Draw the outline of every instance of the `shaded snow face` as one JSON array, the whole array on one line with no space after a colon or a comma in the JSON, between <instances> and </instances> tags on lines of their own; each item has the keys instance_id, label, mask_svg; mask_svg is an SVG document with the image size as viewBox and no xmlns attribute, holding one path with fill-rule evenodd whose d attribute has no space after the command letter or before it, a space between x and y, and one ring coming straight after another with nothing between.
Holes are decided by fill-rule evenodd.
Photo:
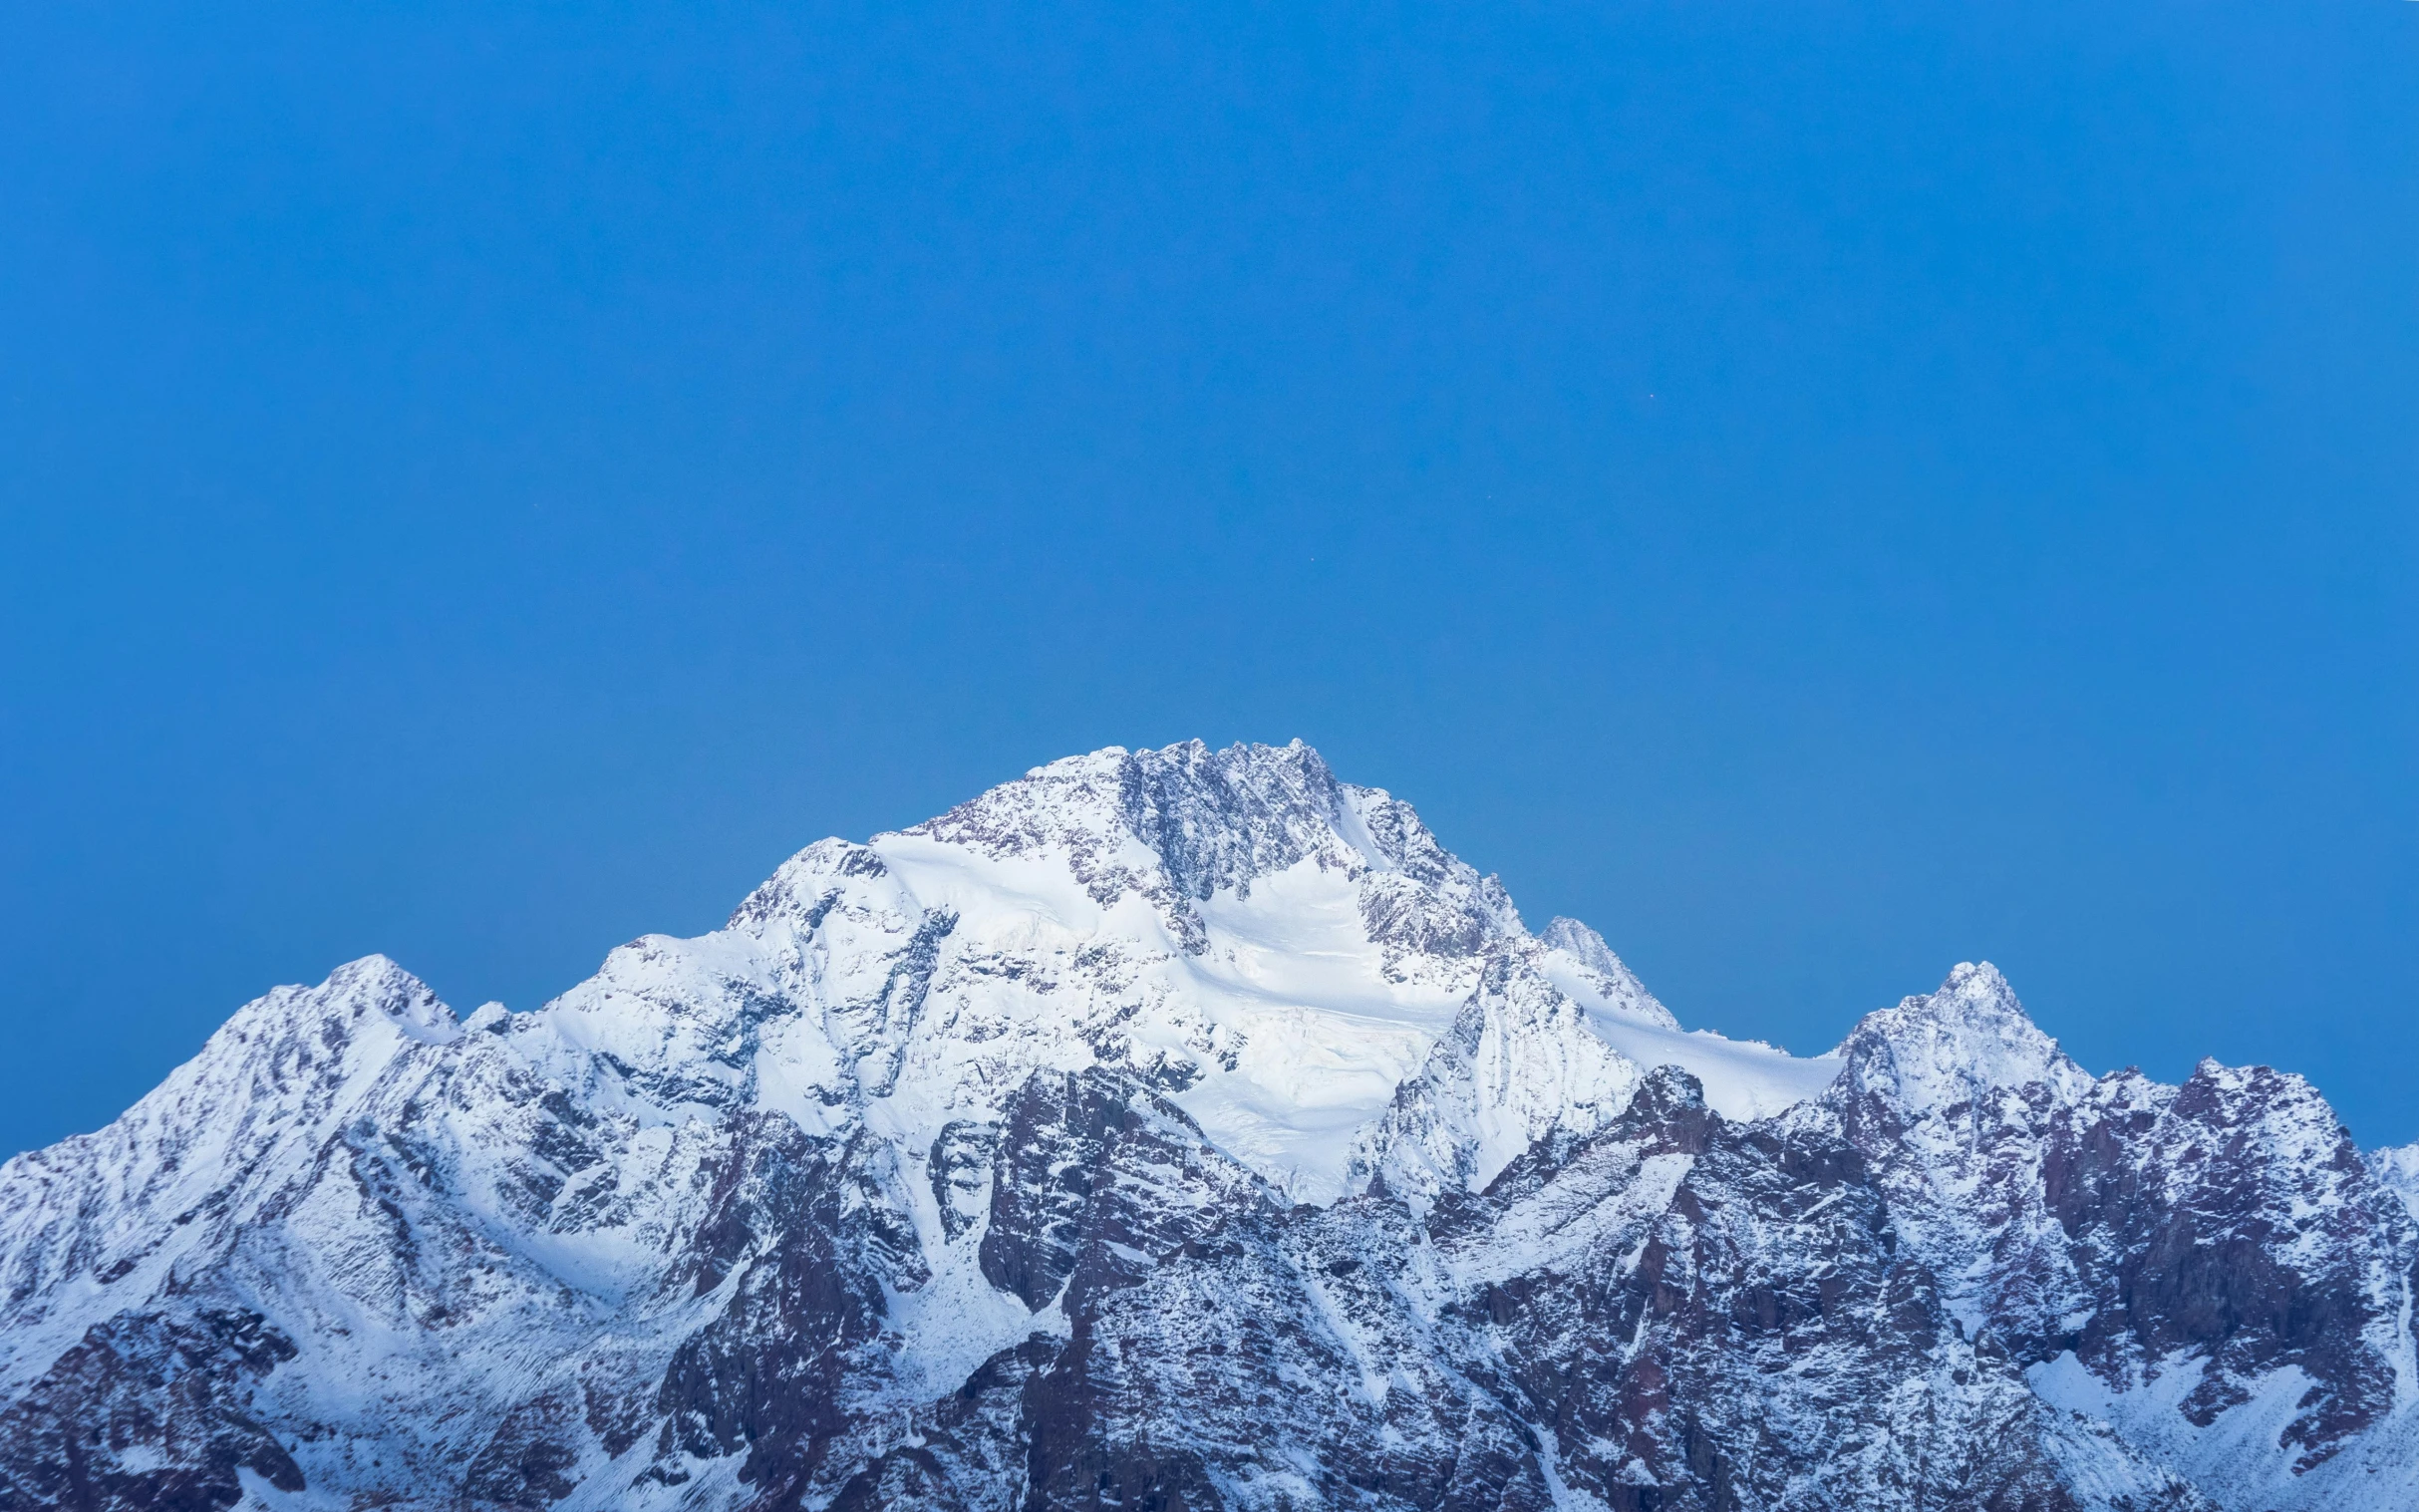
<instances>
[{"instance_id":1,"label":"shaded snow face","mask_svg":"<svg viewBox=\"0 0 2419 1512\"><path fill-rule=\"evenodd\" d=\"M116 1124L0 1167L0 1505L612 1507L1111 1505L1682 1506L1830 1494L1884 1507L1938 1506L1943 1465L2013 1507L2201 1507L2173 1467L2265 1476L2262 1505L2322 1506L2304 1490L2382 1474L2410 1433L2409 1213L2389 1191L2408 1161L2362 1162L2305 1085L2216 1066L2182 1089L2083 1074L2035 1027L1986 965L1867 1020L1837 1052L1809 1058L1680 1027L1591 928L1561 918L1532 935L1499 884L1450 855L1402 801L1338 779L1310 749L1190 745L1054 761L911 830L799 851L709 936L636 940L543 1009L455 1016L383 957L259 999ZM2021 1370L2064 1402L2104 1392L2096 1427L2035 1409ZM2223 1240L2223 1268L2177 1265Z\"/></svg>"}]
</instances>

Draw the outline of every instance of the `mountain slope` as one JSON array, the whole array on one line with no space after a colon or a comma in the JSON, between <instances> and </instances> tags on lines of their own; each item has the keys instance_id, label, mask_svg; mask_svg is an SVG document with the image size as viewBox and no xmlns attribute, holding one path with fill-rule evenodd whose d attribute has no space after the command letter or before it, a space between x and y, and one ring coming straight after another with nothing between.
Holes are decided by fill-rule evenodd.
<instances>
[{"instance_id":1,"label":"mountain slope","mask_svg":"<svg viewBox=\"0 0 2419 1512\"><path fill-rule=\"evenodd\" d=\"M1563 919L1532 935L1499 884L1449 855L1403 802L1339 780L1309 749L1192 745L1056 761L908 831L800 851L707 937L639 939L544 1009L456 1016L381 957L246 1005L191 1060L111 1127L0 1166L0 1508L37 1507L1798 1507L2109 1508L2399 1505L2412 1486L2411 1221L2383 1157L2372 1168L2293 1078L2209 1068L2183 1089L2084 1074L2036 1031L1987 967L1868 1020L1834 1055L1810 1059L1682 1029L1590 929Z\"/></svg>"}]
</instances>

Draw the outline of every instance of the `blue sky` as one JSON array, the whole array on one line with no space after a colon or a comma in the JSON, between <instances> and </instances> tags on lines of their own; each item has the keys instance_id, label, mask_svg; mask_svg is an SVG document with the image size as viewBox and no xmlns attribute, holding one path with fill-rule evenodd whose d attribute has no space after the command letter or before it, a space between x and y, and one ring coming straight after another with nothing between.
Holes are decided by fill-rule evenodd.
<instances>
[{"instance_id":1,"label":"blue sky","mask_svg":"<svg viewBox=\"0 0 2419 1512\"><path fill-rule=\"evenodd\" d=\"M266 7L11 6L0 79L0 1150L102 1124L260 990L383 949L454 1001L533 1007L638 932L704 930L794 847L907 823L1045 758L1107 744L1309 739L1349 777L1397 790L1539 921L1561 911L1595 922L1686 1022L1814 1050L1962 959L1991 958L2081 1060L2180 1077L2202 1054L2311 1074L2369 1144L2419 1138L2419 607L2418 5L2396 4L1792 4L1431 7Z\"/></svg>"}]
</instances>

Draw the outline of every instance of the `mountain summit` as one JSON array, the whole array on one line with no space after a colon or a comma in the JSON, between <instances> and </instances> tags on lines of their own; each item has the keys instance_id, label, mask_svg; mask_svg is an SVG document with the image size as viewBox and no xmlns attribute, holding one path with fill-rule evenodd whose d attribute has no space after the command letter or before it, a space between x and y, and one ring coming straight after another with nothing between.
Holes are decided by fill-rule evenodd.
<instances>
[{"instance_id":1,"label":"mountain summit","mask_svg":"<svg viewBox=\"0 0 2419 1512\"><path fill-rule=\"evenodd\" d=\"M1995 969L1961 965L1938 992L1871 1015L1833 1054L1809 1058L1680 1027L1590 927L1562 918L1531 934L1500 884L1449 854L1405 802L1338 778L1314 750L1191 744L1054 761L909 830L801 850L706 937L637 939L543 1009L455 1016L399 966L377 956L255 1001L117 1123L0 1166L0 1508L2400 1508L2419 1495L2410 1155L2361 1156L2305 1082L2208 1064L2182 1087L2084 1073L2033 1025Z\"/></svg>"}]
</instances>

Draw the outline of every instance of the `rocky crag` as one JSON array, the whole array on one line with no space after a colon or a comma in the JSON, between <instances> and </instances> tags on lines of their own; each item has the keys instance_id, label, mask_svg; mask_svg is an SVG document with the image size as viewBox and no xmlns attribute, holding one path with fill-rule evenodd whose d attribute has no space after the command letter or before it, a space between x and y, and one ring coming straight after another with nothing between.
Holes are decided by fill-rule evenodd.
<instances>
[{"instance_id":1,"label":"rocky crag","mask_svg":"<svg viewBox=\"0 0 2419 1512\"><path fill-rule=\"evenodd\" d=\"M637 940L542 1010L456 1015L383 957L252 1002L117 1123L0 1166L0 1509L1618 1509L1623 1512L2407 1508L2419 1504L2418 1150L2363 1153L2298 1077L2205 1062L2183 1086L2084 1072L2033 1025L1987 965L1870 1017L1831 1055L1807 1058L1680 1028L1592 931L1565 919L1530 933L1500 886L1449 855L1402 801L1338 779L1311 750L1187 746L1057 761L908 831L801 851L710 936Z\"/></svg>"}]
</instances>

